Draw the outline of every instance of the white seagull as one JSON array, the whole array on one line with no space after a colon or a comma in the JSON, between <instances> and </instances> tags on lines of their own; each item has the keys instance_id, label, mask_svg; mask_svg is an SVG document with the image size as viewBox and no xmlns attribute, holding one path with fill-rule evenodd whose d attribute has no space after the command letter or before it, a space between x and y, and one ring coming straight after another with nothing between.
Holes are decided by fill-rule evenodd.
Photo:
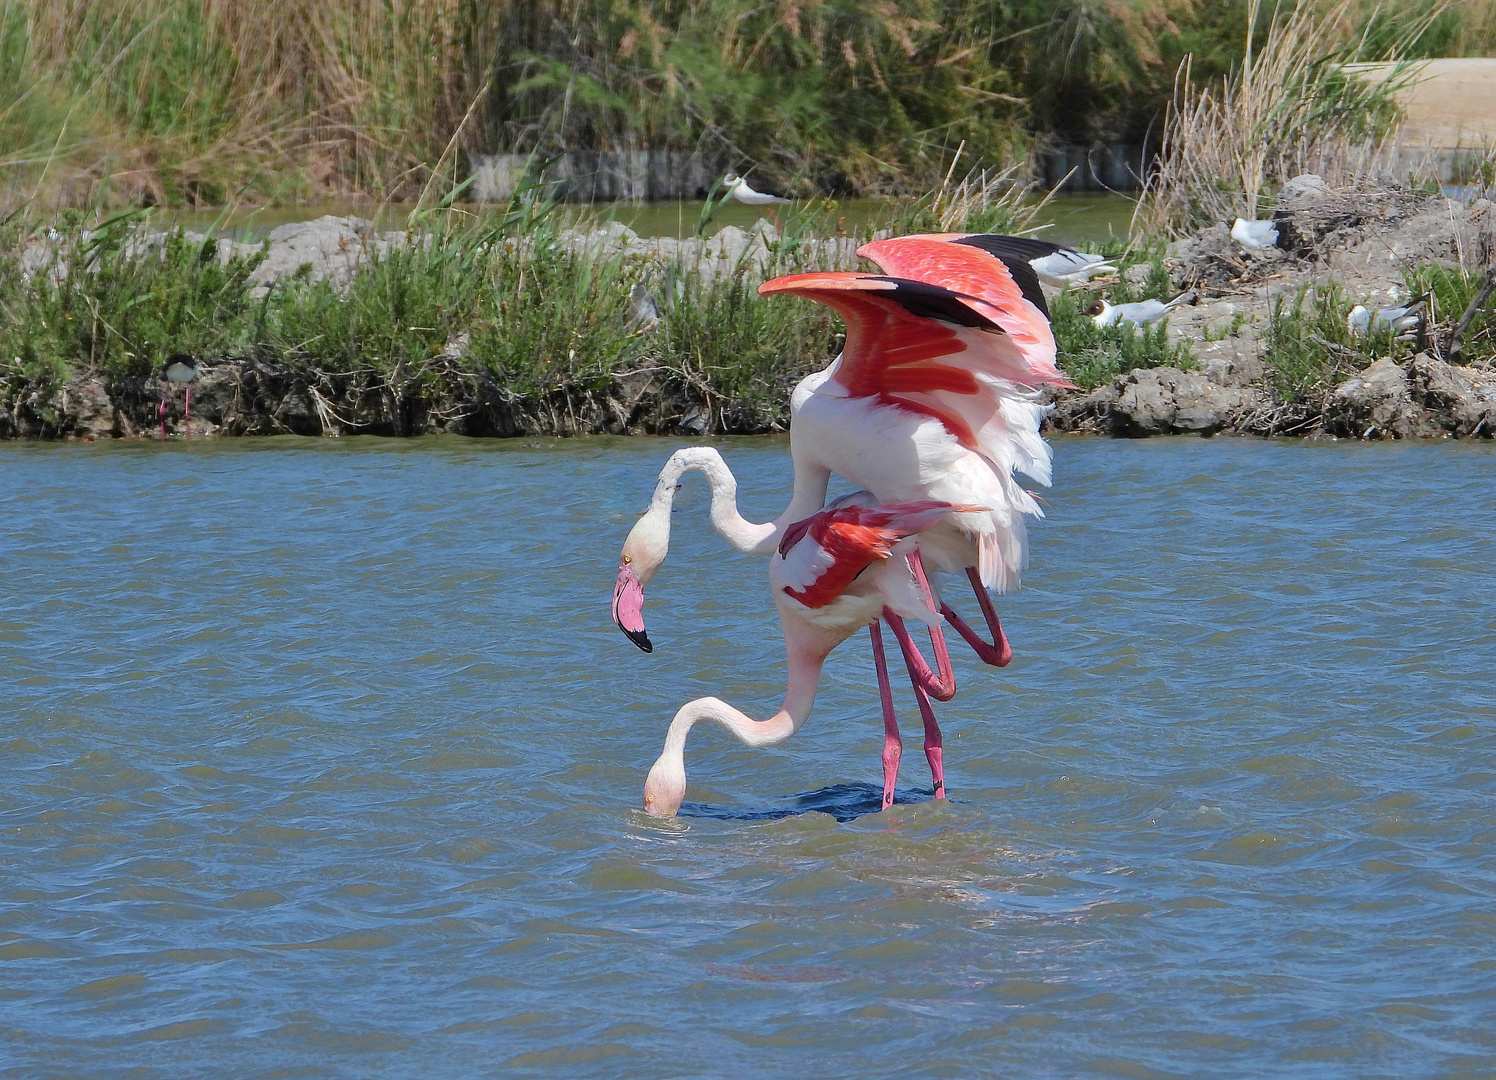
<instances>
[{"instance_id":1,"label":"white seagull","mask_svg":"<svg viewBox=\"0 0 1496 1080\"><path fill-rule=\"evenodd\" d=\"M1274 220L1247 220L1237 216L1229 234L1245 248L1259 250L1276 246L1279 236Z\"/></svg>"},{"instance_id":2,"label":"white seagull","mask_svg":"<svg viewBox=\"0 0 1496 1080\"><path fill-rule=\"evenodd\" d=\"M764 206L787 203L792 201L769 193L758 191L751 187L745 179L734 174L728 174L723 181L729 196L742 203L753 206Z\"/></svg>"},{"instance_id":3,"label":"white seagull","mask_svg":"<svg viewBox=\"0 0 1496 1080\"><path fill-rule=\"evenodd\" d=\"M1359 304L1352 308L1347 319L1348 329L1354 334L1366 335L1374 330L1381 331L1389 328L1400 334L1416 331L1424 319L1427 294L1411 299L1408 304L1373 310Z\"/></svg>"},{"instance_id":4,"label":"white seagull","mask_svg":"<svg viewBox=\"0 0 1496 1080\"><path fill-rule=\"evenodd\" d=\"M1098 254L1080 252L1072 249L1061 248L1052 254L1030 260L1030 264L1044 283L1063 288L1073 283L1083 283L1097 273L1116 272L1116 267L1106 257Z\"/></svg>"},{"instance_id":5,"label":"white seagull","mask_svg":"<svg viewBox=\"0 0 1496 1080\"><path fill-rule=\"evenodd\" d=\"M1158 320L1189 298L1190 293L1186 291L1166 302L1153 299L1128 304L1112 305L1104 299L1098 299L1084 311L1098 326L1105 327L1126 323L1143 326Z\"/></svg>"}]
</instances>

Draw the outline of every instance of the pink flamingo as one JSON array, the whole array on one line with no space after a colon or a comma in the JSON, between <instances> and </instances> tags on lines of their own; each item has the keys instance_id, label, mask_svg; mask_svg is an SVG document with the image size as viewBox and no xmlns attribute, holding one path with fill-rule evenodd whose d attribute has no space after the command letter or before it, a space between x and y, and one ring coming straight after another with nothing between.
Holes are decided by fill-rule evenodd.
<instances>
[{"instance_id":1,"label":"pink flamingo","mask_svg":"<svg viewBox=\"0 0 1496 1080\"><path fill-rule=\"evenodd\" d=\"M986 642L945 603L938 609L986 663L1003 667L1012 655L987 591L1015 589L1026 554L1024 517L1042 515L1038 504L1014 479L1015 470L1048 484L1050 450L1038 434L1043 412L1035 388L1045 383L1068 385L1055 364L1055 346L1037 275L1026 261L1054 248L1024 238L954 234L878 241L858 251L887 271L887 276L841 273L797 275L766 282L759 292L801 295L826 304L842 314L847 324L846 348L828 368L804 379L791 397L791 439L796 481L791 505L774 523L749 523L736 511L736 482L716 451L696 449L676 452L662 472L649 510L625 541L614 599L614 619L641 649L651 650L642 617L643 588L665 557L674 492L684 471L702 470L712 487L712 522L739 551L768 552L791 525L821 508L832 471L859 483L881 503L930 501L985 507L985 512L951 516L925 530L909 556L910 572L925 584L924 555L938 571L964 571L978 599L992 640ZM931 760L938 795L943 795L938 734L925 695L946 701L955 689L939 625L930 626L939 674L932 674L907 635L897 610L888 620L904 651L928 733L934 730L937 753ZM881 657L881 636L874 628L875 654Z\"/></svg>"},{"instance_id":2,"label":"pink flamingo","mask_svg":"<svg viewBox=\"0 0 1496 1080\"><path fill-rule=\"evenodd\" d=\"M811 711L822 666L830 652L864 625L871 628L885 718L884 807L891 804L902 749L878 627L880 618L903 616L938 625L939 617L925 583L908 556L913 549L911 538L953 513L979 512L983 508L924 501L873 507L843 504L822 511L786 530L769 567L769 578L786 643L789 677L783 708L768 720L757 721L716 697L701 698L683 705L672 720L662 753L649 772L644 791L644 810L656 816L675 816L687 790L683 750L690 728L703 720L718 723L749 747L765 747L783 742L799 730ZM933 773L941 776L939 729L926 747ZM623 625L644 632L639 609L624 608Z\"/></svg>"}]
</instances>

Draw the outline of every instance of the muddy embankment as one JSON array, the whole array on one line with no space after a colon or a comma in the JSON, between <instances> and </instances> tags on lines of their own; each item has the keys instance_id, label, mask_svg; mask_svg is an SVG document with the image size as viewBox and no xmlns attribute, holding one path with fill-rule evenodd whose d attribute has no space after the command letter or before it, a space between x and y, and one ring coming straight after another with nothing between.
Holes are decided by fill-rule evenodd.
<instances>
[{"instance_id":1,"label":"muddy embankment","mask_svg":"<svg viewBox=\"0 0 1496 1080\"><path fill-rule=\"evenodd\" d=\"M1248 250L1231 238L1227 224L1216 225L1169 246L1167 265L1176 288L1193 292L1192 301L1170 314L1170 342L1185 341L1199 361L1199 370L1136 369L1088 393L1058 393L1049 422L1054 430L1107 433L1129 437L1185 433L1228 433L1352 438L1491 437L1496 428L1496 372L1490 362L1456 366L1439 357L1460 311L1437 313L1422 342L1374 359L1310 334L1331 357L1318 384L1307 392L1283 395L1274 376L1273 312L1276 303L1288 308L1307 286L1310 309L1315 294L1339 287L1348 302L1387 308L1411 296L1403 272L1421 265L1476 271L1496 261L1496 205L1487 199L1463 200L1396 190L1331 191L1317 176L1302 176L1286 185L1273 215L1280 237L1275 248Z\"/></svg>"},{"instance_id":2,"label":"muddy embankment","mask_svg":"<svg viewBox=\"0 0 1496 1080\"><path fill-rule=\"evenodd\" d=\"M598 434L704 434L715 431L757 432L776 429L776 416L723 397L702 373L652 362L647 355L600 379L557 376L546 385L521 389L470 353L471 333L459 326L413 363L360 365L356 371L331 369L290 349L250 347L235 355L197 355L199 374L191 384L190 429L194 436L298 434L311 436L459 434L480 437ZM155 377L96 369L76 371L59 384L16 379L0 412L0 438L147 438L161 431L159 410L166 399L166 430L175 435L187 431L183 393ZM754 284L765 276L777 232L766 220L748 231L729 226L707 239L641 238L622 225L554 234L553 245L585 259L623 265L622 285L605 299L617 337L647 338L653 318L639 314L627 288L632 275L677 280L683 266L700 283L742 279ZM269 234L263 258L250 276L250 299L260 300L280 282L325 283L346 294L357 275L424 238L401 231L378 232L367 219L330 217L278 227ZM30 240L21 257L22 272L32 278L74 272L64 245L46 231ZM802 241L800 257L818 264L852 265L856 241L835 238ZM262 243L216 240L219 261L260 256ZM125 250L133 255L162 246L164 233L141 231ZM771 395L787 402L791 381ZM204 236L187 233L189 244L203 245Z\"/></svg>"},{"instance_id":3,"label":"muddy embankment","mask_svg":"<svg viewBox=\"0 0 1496 1080\"><path fill-rule=\"evenodd\" d=\"M1219 224L1170 246L1166 264L1176 288L1191 290L1193 302L1172 312L1169 338L1187 342L1199 365L1192 371L1165 367L1133 370L1094 390L1053 392L1049 430L1126 436L1229 433L1353 438L1490 437L1496 429L1496 373L1488 362L1457 367L1440 358L1437 333L1421 353L1407 347L1375 360L1330 342L1341 353L1311 391L1285 394L1273 368L1273 308L1311 290L1343 289L1344 296L1374 307L1408 295L1403 271L1427 264L1478 270L1496 257L1496 206L1484 199L1465 201L1398 190L1331 191L1315 177L1301 177L1286 186L1274 216L1280 236L1277 248L1247 251ZM193 435L413 435L441 432L478 436L610 433L697 434L781 429L791 383L773 388L779 418L738 411L703 381L647 364L600 382L523 395L466 356L468 335L459 331L418 370L332 372L274 357L204 358L192 395L191 427ZM46 395L18 393L0 414L0 437L93 439L148 436L157 433L161 380L84 372ZM406 233L380 233L358 218L326 218L276 229L254 278L260 290L293 273L345 285L367 260L413 241ZM765 222L751 232L728 228L709 240L642 239L616 223L596 233L562 233L561 243L606 257L619 252L650 266L687 265L707 277L765 265L774 230ZM816 266L851 266L853 241L825 240L809 256ZM183 431L180 392L168 410L169 430ZM259 248L218 240L221 258Z\"/></svg>"}]
</instances>

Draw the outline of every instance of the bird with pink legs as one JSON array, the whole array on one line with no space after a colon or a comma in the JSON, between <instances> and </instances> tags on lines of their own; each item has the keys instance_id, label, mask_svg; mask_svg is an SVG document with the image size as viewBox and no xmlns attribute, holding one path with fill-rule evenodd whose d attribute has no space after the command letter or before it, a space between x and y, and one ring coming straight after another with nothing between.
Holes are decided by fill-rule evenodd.
<instances>
[{"instance_id":1,"label":"bird with pink legs","mask_svg":"<svg viewBox=\"0 0 1496 1080\"><path fill-rule=\"evenodd\" d=\"M161 439L167 439L167 413L169 401L177 386L182 386L184 397L184 416L183 420L184 434L190 438L191 409L191 384L199 373L199 362L191 355L178 353L168 358L160 372L165 385L158 412Z\"/></svg>"},{"instance_id":2,"label":"bird with pink legs","mask_svg":"<svg viewBox=\"0 0 1496 1080\"><path fill-rule=\"evenodd\" d=\"M1038 433L1044 410L1037 393L1044 384L1068 385L1058 367L1040 280L1028 260L1065 250L1030 238L950 234L878 241L860 249L884 274L828 273L796 275L764 283L760 293L798 295L828 305L844 317L847 329L844 351L831 365L801 381L791 398L791 446L795 488L789 508L773 523L748 523L736 510L736 482L718 453L701 447L675 453L662 471L650 508L625 541L614 597L614 621L646 652L651 648L642 620L643 589L665 558L673 495L685 471L702 471L712 488L712 524L735 548L785 560L813 540L799 557L831 568L864 557L851 549L836 557L819 539L841 543L845 528L905 528L825 518L854 508L823 505L833 472L861 486L859 514L924 504L918 527L885 544L894 568L874 575L899 601L879 604L880 587L859 584L856 604L833 596L835 612L873 613L857 626L811 610L788 586L774 590L789 651L790 692L779 716L757 723L713 698L687 704L677 715L647 791L646 810L663 816L675 813L684 794L684 771L671 764L683 754L685 734L699 718L715 719L749 745L770 745L794 734L808 713L821 665L830 649L863 625L870 627L885 717L885 808L891 801L899 747L879 623L886 620L899 642L922 715L936 796L944 797L941 739L929 700L949 700L956 688L940 623L948 622L987 664L1004 666L1012 655L989 593L1016 590L1027 553L1025 519L1043 514L1035 498L1016 481L1017 471L1047 485L1051 452ZM991 640L985 640L940 599L926 569L964 574L976 594ZM928 623L937 670L925 663L903 622L912 616ZM907 603L911 587L923 603ZM828 639L827 618L838 625Z\"/></svg>"}]
</instances>

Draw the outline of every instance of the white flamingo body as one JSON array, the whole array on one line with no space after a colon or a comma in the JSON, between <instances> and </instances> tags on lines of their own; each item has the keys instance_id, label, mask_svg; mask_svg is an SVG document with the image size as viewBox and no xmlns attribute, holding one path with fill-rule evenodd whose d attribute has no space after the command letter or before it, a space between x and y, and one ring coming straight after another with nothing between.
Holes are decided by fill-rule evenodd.
<instances>
[{"instance_id":1,"label":"white flamingo body","mask_svg":"<svg viewBox=\"0 0 1496 1080\"><path fill-rule=\"evenodd\" d=\"M927 502L866 508L856 505L823 511L799 526L811 526L770 559L769 578L786 643L789 678L785 701L778 713L760 722L716 697L699 698L682 706L672 720L661 754L652 767L645 784L644 809L653 815L672 816L679 810L686 790L684 750L689 730L701 721L714 721L751 748L774 746L795 734L810 715L821 670L829 653L863 627L874 625L891 610L938 625L941 617L925 602L905 555L915 546L909 537L944 517L969 508ZM854 531L880 533L876 546L861 544L851 551L817 541L815 530L818 520L832 517L875 522L880 528L851 525ZM832 585L824 595L814 595L812 590L828 576L834 577L840 563L849 582Z\"/></svg>"},{"instance_id":2,"label":"white flamingo body","mask_svg":"<svg viewBox=\"0 0 1496 1080\"><path fill-rule=\"evenodd\" d=\"M809 714L822 664L829 651L863 626L871 626L885 718L884 806L891 805L900 745L878 624L885 619L899 640L926 726L926 746L937 797L944 797L940 733L928 702L954 694L954 679L938 628L943 614L987 663L1002 667L1011 655L986 591L1016 589L1026 553L1024 518L1041 515L1037 501L1015 479L1018 470L1047 485L1051 452L1038 433L1045 409L1037 400L1041 383L1067 384L1055 364L1055 345L1037 276L1026 260L1056 249L1025 238L955 234L877 241L858 251L883 269L884 275L837 273L792 275L763 284L760 293L788 292L831 306L847 321L844 354L799 384L790 399L794 495L787 510L772 523L749 523L736 511L736 482L716 451L695 448L674 453L662 472L650 507L625 540L614 597L614 620L642 649L651 650L642 615L643 589L666 557L671 501L684 471L703 471L712 487L712 524L740 552L775 553L769 570L788 650L789 684L782 710L766 721L756 721L717 698L698 699L680 708L646 786L646 810L673 815L685 793L683 755L686 733L701 719L717 722L749 746L771 746L793 735ZM792 594L836 563L835 553L795 531L834 512L822 509L833 472L864 488L879 505L868 513L893 511L896 503L946 508L918 524L918 540L901 541L908 558L892 559L846 580L835 594L802 604ZM924 560L936 569L968 572L993 639L987 643L935 597L925 577ZM905 617L929 623L941 675L932 674L903 628Z\"/></svg>"},{"instance_id":3,"label":"white flamingo body","mask_svg":"<svg viewBox=\"0 0 1496 1080\"><path fill-rule=\"evenodd\" d=\"M799 409L791 435L796 474L832 472L871 492L880 503L932 500L988 507L986 513L954 515L920 534L919 548L930 569L956 573L968 566L977 566L984 585L1003 593L1017 588L1026 553L1025 516L1043 516L1038 504L1011 473L962 445L937 420L865 398L841 398L811 392ZM1041 407L1021 400L1015 404L1039 414L1021 419L1031 425L1037 445L1024 461L1037 481L1049 482L1049 447L1036 437Z\"/></svg>"}]
</instances>

